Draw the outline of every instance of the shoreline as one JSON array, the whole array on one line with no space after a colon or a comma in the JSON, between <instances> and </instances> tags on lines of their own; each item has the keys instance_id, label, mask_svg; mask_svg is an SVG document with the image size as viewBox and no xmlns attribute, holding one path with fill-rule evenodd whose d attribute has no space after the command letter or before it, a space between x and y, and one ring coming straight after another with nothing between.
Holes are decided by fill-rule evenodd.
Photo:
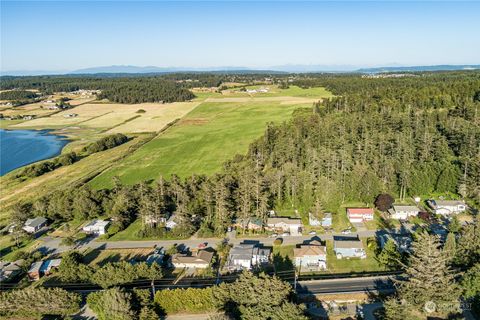
<instances>
[{"instance_id":1,"label":"shoreline","mask_svg":"<svg viewBox=\"0 0 480 320\"><path fill-rule=\"evenodd\" d=\"M0 129L0 133L4 131L14 132L16 131L33 132L37 134L37 138L42 136L51 137L55 138L54 142L59 142L60 144L57 150L53 153L45 157L41 157L41 159L36 159L29 161L18 166L15 166L19 163L19 159L14 159L9 163L13 163L14 168L0 174L0 177L3 177L17 170L32 164L54 158L62 154L63 151L66 146L73 141L68 136L55 133L53 129ZM8 154L6 151L2 150L2 154ZM48 148L53 148L49 142L50 147ZM6 160L2 159L2 163ZM36 140L35 139L30 140Z\"/></svg>"}]
</instances>

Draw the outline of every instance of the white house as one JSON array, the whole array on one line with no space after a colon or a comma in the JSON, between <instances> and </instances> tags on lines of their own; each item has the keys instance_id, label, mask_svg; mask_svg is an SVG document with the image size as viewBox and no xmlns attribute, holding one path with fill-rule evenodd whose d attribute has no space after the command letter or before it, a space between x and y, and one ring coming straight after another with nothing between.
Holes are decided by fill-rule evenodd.
<instances>
[{"instance_id":1,"label":"white house","mask_svg":"<svg viewBox=\"0 0 480 320\"><path fill-rule=\"evenodd\" d=\"M83 227L83 231L90 234L101 235L105 234L107 229L107 227L110 223L110 221L104 220L94 220L89 223Z\"/></svg>"},{"instance_id":2,"label":"white house","mask_svg":"<svg viewBox=\"0 0 480 320\"><path fill-rule=\"evenodd\" d=\"M446 215L455 214L460 213L466 211L466 206L465 202L457 200L431 200L427 201L427 202L430 207L431 207L435 214Z\"/></svg>"},{"instance_id":3,"label":"white house","mask_svg":"<svg viewBox=\"0 0 480 320\"><path fill-rule=\"evenodd\" d=\"M176 221L176 217L177 216L173 215L166 221L165 226L166 228L170 230L176 227L179 224Z\"/></svg>"},{"instance_id":4,"label":"white house","mask_svg":"<svg viewBox=\"0 0 480 320\"><path fill-rule=\"evenodd\" d=\"M290 232L291 235L297 235L301 234L302 227L303 225L300 219L284 217L273 217L267 219L267 228L273 231L277 231Z\"/></svg>"},{"instance_id":5,"label":"white house","mask_svg":"<svg viewBox=\"0 0 480 320\"><path fill-rule=\"evenodd\" d=\"M347 258L357 258L366 259L366 252L364 248L363 243L359 238L352 238L348 239L334 239L334 251L337 259Z\"/></svg>"},{"instance_id":6,"label":"white house","mask_svg":"<svg viewBox=\"0 0 480 320\"><path fill-rule=\"evenodd\" d=\"M327 259L327 254L326 247L321 245L318 241L312 241L311 243L306 245L302 245L298 248L294 248L294 253L295 265L300 269L300 273L302 270L307 271L315 271L324 270L328 268L326 263Z\"/></svg>"},{"instance_id":7,"label":"white house","mask_svg":"<svg viewBox=\"0 0 480 320\"><path fill-rule=\"evenodd\" d=\"M312 226L318 226L327 227L331 227L332 223L332 214L328 212L324 214L322 219L320 219L315 216L311 213L309 213L309 224Z\"/></svg>"},{"instance_id":8,"label":"white house","mask_svg":"<svg viewBox=\"0 0 480 320\"><path fill-rule=\"evenodd\" d=\"M265 264L270 261L271 250L268 248L259 247L254 244L249 244L243 243L234 247L230 250L227 262L226 267L231 270L251 269L254 266Z\"/></svg>"},{"instance_id":9,"label":"white house","mask_svg":"<svg viewBox=\"0 0 480 320\"><path fill-rule=\"evenodd\" d=\"M370 221L374 219L374 210L371 208L347 208L347 215L351 223L361 223L365 221Z\"/></svg>"},{"instance_id":10,"label":"white house","mask_svg":"<svg viewBox=\"0 0 480 320\"><path fill-rule=\"evenodd\" d=\"M34 233L38 231L42 228L47 225L47 219L43 217L37 217L35 218L26 220L25 225L24 223L23 230L24 230L28 233Z\"/></svg>"},{"instance_id":11,"label":"white house","mask_svg":"<svg viewBox=\"0 0 480 320\"><path fill-rule=\"evenodd\" d=\"M417 206L407 205L398 205L394 204L392 208L389 210L390 216L391 218L401 220L406 220L410 217L419 215L420 210Z\"/></svg>"}]
</instances>

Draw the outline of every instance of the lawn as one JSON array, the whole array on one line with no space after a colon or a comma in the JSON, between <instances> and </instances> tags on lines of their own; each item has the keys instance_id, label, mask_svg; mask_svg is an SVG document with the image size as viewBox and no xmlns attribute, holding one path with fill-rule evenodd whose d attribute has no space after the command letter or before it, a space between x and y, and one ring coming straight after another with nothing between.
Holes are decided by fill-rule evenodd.
<instances>
[{"instance_id":1,"label":"lawn","mask_svg":"<svg viewBox=\"0 0 480 320\"><path fill-rule=\"evenodd\" d=\"M212 174L221 169L223 163L231 158L236 154L244 154L253 140L262 135L268 122L274 122L278 123L289 119L294 109L300 106L308 107L312 104L300 105L287 105L277 102L205 102L192 111L180 121L148 143L113 168L103 173L89 183L95 188L111 187L113 177L118 176L122 182L129 184L151 179L156 179L162 175L168 178L172 173L184 177L194 174Z\"/></svg>"},{"instance_id":2,"label":"lawn","mask_svg":"<svg viewBox=\"0 0 480 320\"><path fill-rule=\"evenodd\" d=\"M131 259L141 261L145 260L147 256L153 252L153 248L143 248L141 249L118 249L96 250L91 250L85 253L85 262L91 265L103 265L108 262L118 262L123 260L127 261Z\"/></svg>"},{"instance_id":3,"label":"lawn","mask_svg":"<svg viewBox=\"0 0 480 320\"><path fill-rule=\"evenodd\" d=\"M373 249L367 248L367 239L362 239L367 252L367 258L365 259L354 258L350 259L337 259L333 251L333 240L326 240L327 252L327 271L318 273L334 273L367 272L384 270L382 266L377 263ZM273 247L273 260L277 272L282 271L292 270L293 266L292 261L294 260L293 251L295 245L282 245Z\"/></svg>"},{"instance_id":4,"label":"lawn","mask_svg":"<svg viewBox=\"0 0 480 320\"><path fill-rule=\"evenodd\" d=\"M333 250L333 240L326 240L327 252L327 273L344 273L361 272L380 271L385 269L380 265L379 265L375 258L375 254L373 250L367 247L367 239L363 238L362 241L366 250L367 255L366 259L353 258L349 259L337 259Z\"/></svg>"}]
</instances>

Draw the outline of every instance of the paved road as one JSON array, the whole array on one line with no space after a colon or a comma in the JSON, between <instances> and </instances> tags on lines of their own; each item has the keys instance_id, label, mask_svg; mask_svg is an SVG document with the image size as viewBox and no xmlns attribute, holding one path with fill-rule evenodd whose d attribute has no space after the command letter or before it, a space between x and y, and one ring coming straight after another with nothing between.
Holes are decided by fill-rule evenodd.
<instances>
[{"instance_id":1,"label":"paved road","mask_svg":"<svg viewBox=\"0 0 480 320\"><path fill-rule=\"evenodd\" d=\"M342 279L315 280L313 281L299 281L297 285L297 292L300 294L335 294L342 293L365 292L392 292L394 288L392 280L396 277L394 276L382 276L380 277L352 278Z\"/></svg>"},{"instance_id":2,"label":"paved road","mask_svg":"<svg viewBox=\"0 0 480 320\"><path fill-rule=\"evenodd\" d=\"M201 239L169 240L133 241L93 241L93 240L79 246L79 248L86 247L90 248L111 249L140 248L163 247L167 248L173 245L183 245L190 248L195 247L202 243L208 243L209 246L214 246L224 239L218 238L203 238ZM352 237L357 235L361 238L372 237L378 232L385 232L383 231L368 230L345 235L339 233L330 233L313 236L311 235L281 237L283 240L283 244L288 245L298 244L316 237L322 241L329 240L333 240L333 236L345 236ZM249 238L235 237L228 240L231 244L236 245L245 242L258 242L270 247L276 238L269 238L265 237L259 238Z\"/></svg>"},{"instance_id":3,"label":"paved road","mask_svg":"<svg viewBox=\"0 0 480 320\"><path fill-rule=\"evenodd\" d=\"M209 246L214 247L224 239L218 238L209 238L197 239L199 238L180 240L154 240L146 241L142 240L134 241L97 241L94 237L77 244L74 248L77 249L89 248L96 249L125 249L146 248L161 247L168 248L174 245L183 245L188 248L193 248L198 246L199 244L207 242ZM339 233L327 233L314 236L310 235L281 237L283 240L283 244L288 245L300 244L313 238L323 241L328 240L333 240L333 236L354 236L358 235L361 238L374 237L375 235L389 232L386 230L362 230L355 233L346 235ZM45 250L51 253L59 253L71 249L71 247L61 245L60 239L47 236L40 239L42 242L41 247ZM249 238L235 237L230 233L229 242L235 246L243 242L258 242L266 246L273 246L273 241L277 238L258 237L260 238ZM408 233L410 229L408 226L402 230L394 230L395 233Z\"/></svg>"}]
</instances>

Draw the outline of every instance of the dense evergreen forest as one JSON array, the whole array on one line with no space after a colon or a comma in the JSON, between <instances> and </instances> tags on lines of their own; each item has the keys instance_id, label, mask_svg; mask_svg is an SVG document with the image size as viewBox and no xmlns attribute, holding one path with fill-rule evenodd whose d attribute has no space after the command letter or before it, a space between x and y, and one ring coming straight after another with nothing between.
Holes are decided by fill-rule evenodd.
<instances>
[{"instance_id":1,"label":"dense evergreen forest","mask_svg":"<svg viewBox=\"0 0 480 320\"><path fill-rule=\"evenodd\" d=\"M91 218L105 214L114 218L117 232L137 218L147 221L147 217L160 218L176 213L180 227L176 228L177 235L188 235L199 229L201 235L222 235L235 217L255 216L265 220L269 209L281 207L297 208L302 212L336 211L341 204L350 201L373 202L378 193L387 192L401 199L414 195L429 196L434 193L449 194L466 198L476 204L480 203L480 92L480 72L451 72L447 73L429 73L394 79L364 79L359 76L320 76L296 82L302 86L327 86L337 97L314 104L312 108L298 109L290 121L278 125L268 124L264 135L252 143L247 154L237 156L224 164L224 170L211 177L193 175L185 180L173 176L132 186L122 186L117 180L113 189L95 191L86 187L60 191L29 204L15 207L13 217L24 217L28 211L55 219ZM166 230L145 224L143 235L162 234Z\"/></svg>"},{"instance_id":2,"label":"dense evergreen forest","mask_svg":"<svg viewBox=\"0 0 480 320\"><path fill-rule=\"evenodd\" d=\"M13 91L8 91L0 92L0 100L20 100L33 99L38 97L36 93L31 91L21 90L11 90Z\"/></svg>"},{"instance_id":3,"label":"dense evergreen forest","mask_svg":"<svg viewBox=\"0 0 480 320\"><path fill-rule=\"evenodd\" d=\"M54 76L16 77L6 76L1 78L0 85L0 90L23 89L37 89L43 93L48 94L56 92L72 92L80 89L91 90L102 90L99 98L121 103L165 102L186 101L195 97L190 91L174 81L167 80L156 77L145 78L137 77L120 77L116 78L106 77L88 77Z\"/></svg>"}]
</instances>

